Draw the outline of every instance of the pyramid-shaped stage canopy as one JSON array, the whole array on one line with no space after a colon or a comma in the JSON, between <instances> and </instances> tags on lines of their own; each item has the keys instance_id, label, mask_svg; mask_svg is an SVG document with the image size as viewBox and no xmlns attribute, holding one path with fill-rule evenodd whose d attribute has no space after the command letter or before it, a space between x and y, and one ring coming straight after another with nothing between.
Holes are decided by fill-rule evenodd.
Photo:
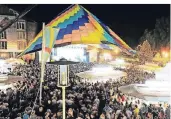
<instances>
[{"instance_id":1,"label":"pyramid-shaped stage canopy","mask_svg":"<svg viewBox=\"0 0 171 119\"><path fill-rule=\"evenodd\" d=\"M117 35L107 26L103 23L95 16L87 10L80 5L71 5L71 6L58 15L58 16L45 26L51 26L60 29L58 34L56 38L55 46L67 45L72 44L100 44L115 45L122 49L124 51L128 53L133 53L133 50ZM25 54L26 54L38 51L42 49L42 31L40 31L40 32L28 46L20 55L21 56Z\"/></svg>"}]
</instances>

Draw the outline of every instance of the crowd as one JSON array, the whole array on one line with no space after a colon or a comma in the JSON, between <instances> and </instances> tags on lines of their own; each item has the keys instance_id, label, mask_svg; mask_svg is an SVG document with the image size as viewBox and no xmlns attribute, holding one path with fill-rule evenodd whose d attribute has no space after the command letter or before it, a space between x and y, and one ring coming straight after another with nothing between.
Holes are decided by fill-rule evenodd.
<instances>
[{"instance_id":1,"label":"crowd","mask_svg":"<svg viewBox=\"0 0 171 119\"><path fill-rule=\"evenodd\" d=\"M122 77L121 81L122 85L126 85L134 83L145 83L146 80L154 79L155 77L155 73L153 72L144 71L144 70L140 68L136 65L131 65L126 68L120 68L118 67L114 69L116 70L120 70L126 72L127 76L126 77Z\"/></svg>"},{"instance_id":2,"label":"crowd","mask_svg":"<svg viewBox=\"0 0 171 119\"><path fill-rule=\"evenodd\" d=\"M144 102L138 99L135 100L133 97L127 96L123 94L118 89L119 86L131 83L142 82L145 77L153 77L154 75L147 72L137 71L134 67L134 73L129 69L124 69L128 73L128 77L124 78L118 82L114 81L111 79L105 83L97 82L93 84L88 82L83 82L80 77L79 77L74 74L91 69L94 64L92 63L87 64L83 63L79 64L71 65L70 68L70 86L66 90L66 115L67 119L141 119L154 119L152 118L161 119L170 119L170 106L164 107L164 105L160 105L158 106L150 104L150 105L145 104ZM40 64L32 64L26 65L18 65L11 74L16 75L23 76L26 80L17 82L13 84L14 88L12 89L10 88L6 90L6 93L0 90L0 119L6 118L13 119L17 118L18 119L62 119L62 95L61 89L57 87L57 66L51 65L46 66L45 76L43 86L42 104L39 104L38 95L39 91L40 69ZM135 79L135 75L137 75Z\"/></svg>"}]
</instances>

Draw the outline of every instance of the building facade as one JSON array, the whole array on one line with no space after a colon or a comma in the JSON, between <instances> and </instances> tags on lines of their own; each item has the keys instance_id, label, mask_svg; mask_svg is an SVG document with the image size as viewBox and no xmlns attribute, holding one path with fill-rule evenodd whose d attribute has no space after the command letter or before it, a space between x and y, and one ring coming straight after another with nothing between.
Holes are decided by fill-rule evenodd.
<instances>
[{"instance_id":1,"label":"building facade","mask_svg":"<svg viewBox=\"0 0 171 119\"><path fill-rule=\"evenodd\" d=\"M0 58L9 58L16 57L19 53L23 51L31 40L35 37L37 29L37 24L36 22L25 19L19 19L19 20L10 26L10 27L0 34ZM10 20L14 19L19 13L3 5L0 5L0 28L1 28Z\"/></svg>"}]
</instances>

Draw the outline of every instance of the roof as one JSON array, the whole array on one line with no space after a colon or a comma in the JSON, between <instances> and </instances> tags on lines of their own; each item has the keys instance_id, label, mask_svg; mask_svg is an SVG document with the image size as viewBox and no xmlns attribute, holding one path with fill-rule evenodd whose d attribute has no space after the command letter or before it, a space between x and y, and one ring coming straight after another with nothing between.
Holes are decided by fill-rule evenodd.
<instances>
[{"instance_id":1,"label":"roof","mask_svg":"<svg viewBox=\"0 0 171 119\"><path fill-rule=\"evenodd\" d=\"M58 28L60 29L58 34L56 38L55 45L57 47L65 45L74 44L110 44L118 46L121 50L125 52L130 53L133 51L122 39L107 26L89 11L80 5L72 5L63 11L49 23L45 26L50 26L54 28ZM42 31L39 32L39 33L29 45L21 54L21 55L41 50L42 46Z\"/></svg>"}]
</instances>

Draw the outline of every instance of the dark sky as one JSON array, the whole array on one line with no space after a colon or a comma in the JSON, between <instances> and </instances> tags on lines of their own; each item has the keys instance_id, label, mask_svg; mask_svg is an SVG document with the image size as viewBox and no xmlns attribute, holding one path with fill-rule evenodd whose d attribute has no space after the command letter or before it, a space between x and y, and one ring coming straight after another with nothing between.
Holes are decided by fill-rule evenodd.
<instances>
[{"instance_id":1,"label":"dark sky","mask_svg":"<svg viewBox=\"0 0 171 119\"><path fill-rule=\"evenodd\" d=\"M87 4L85 5L81 5L84 7L99 18L102 21L107 25L122 38L127 42L128 39L134 42L133 44L129 44L133 47L138 44L139 39L142 35L145 29L153 29L157 18L165 17L169 17L170 15L170 5L126 5L112 4L108 5L108 4L103 5L93 4ZM40 31L41 29L41 23L44 22L48 23L49 22L54 18L58 15L57 14L61 12L69 6L70 5L56 4L51 4L47 5L39 5L37 6L31 11L26 15L26 17L35 21L38 22L39 28ZM7 6L20 12L24 10L25 8L29 6L30 5L7 5Z\"/></svg>"}]
</instances>

